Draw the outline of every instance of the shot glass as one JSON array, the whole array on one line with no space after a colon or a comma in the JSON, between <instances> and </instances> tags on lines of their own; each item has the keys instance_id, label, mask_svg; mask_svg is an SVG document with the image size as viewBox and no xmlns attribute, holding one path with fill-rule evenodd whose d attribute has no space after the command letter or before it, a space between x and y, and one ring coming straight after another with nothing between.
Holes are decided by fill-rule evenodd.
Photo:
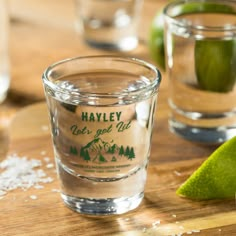
<instances>
[{"instance_id":1,"label":"shot glass","mask_svg":"<svg viewBox=\"0 0 236 236\"><path fill-rule=\"evenodd\" d=\"M235 87L236 77L236 2L229 0L208 0L204 1L190 0L186 1L181 0L172 2L164 8L165 22L165 39L167 72L169 79L169 102L171 113L169 121L170 130L174 133L189 140L204 143L212 144L221 143L231 138L236 135L236 91Z\"/></svg>"},{"instance_id":2,"label":"shot glass","mask_svg":"<svg viewBox=\"0 0 236 236\"><path fill-rule=\"evenodd\" d=\"M129 211L137 207L143 199L147 173L147 168L151 145L151 136L159 86L161 79L161 73L152 65L139 59L102 56L92 56L88 57L74 58L61 61L49 67L43 74L43 81L48 108L50 116L53 143L58 174L61 185L61 195L64 202L68 207L80 213L100 215L119 214Z\"/></svg>"},{"instance_id":3,"label":"shot glass","mask_svg":"<svg viewBox=\"0 0 236 236\"><path fill-rule=\"evenodd\" d=\"M9 64L8 45L8 33L9 23L8 6L8 2L5 0L0 0L0 103L1 103L5 100L10 84L10 77Z\"/></svg>"},{"instance_id":4,"label":"shot glass","mask_svg":"<svg viewBox=\"0 0 236 236\"><path fill-rule=\"evenodd\" d=\"M77 20L76 25L78 30L81 34L85 41L90 45L98 48L110 50L128 51L134 49L138 44L138 27L143 1L144 0L118 0L114 1L106 0L76 0L76 8Z\"/></svg>"}]
</instances>

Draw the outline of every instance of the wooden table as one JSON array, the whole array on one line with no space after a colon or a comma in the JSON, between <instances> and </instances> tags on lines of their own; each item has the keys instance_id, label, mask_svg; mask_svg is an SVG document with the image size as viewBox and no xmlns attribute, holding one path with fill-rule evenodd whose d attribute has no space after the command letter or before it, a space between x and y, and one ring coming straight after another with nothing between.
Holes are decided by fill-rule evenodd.
<instances>
[{"instance_id":1,"label":"wooden table","mask_svg":"<svg viewBox=\"0 0 236 236\"><path fill-rule=\"evenodd\" d=\"M236 206L234 200L196 202L176 196L175 191L178 187L202 162L217 147L195 144L177 137L169 132L167 123L168 113L167 98L168 94L166 73L162 71L163 77L160 90L153 137L152 149L148 171L148 177L144 200L138 209L123 215L108 217L89 217L78 214L70 210L63 205L59 193L51 191L59 188L58 182L54 169L46 169L47 173L54 178L53 182L45 185L43 189L31 189L27 191L17 190L10 192L0 200L0 231L3 236L34 235L83 235L87 236L100 235L138 235L174 235L180 233L198 235L236 235ZM15 152L19 155L43 160L44 156L40 154L44 150L53 163L53 154L51 141L48 126L48 120L41 78L44 69L53 62L69 57L100 54L115 54L133 56L152 62L147 47L148 34L151 21L158 10L165 4L165 0L145 0L139 34L141 40L138 48L130 52L123 53L103 51L87 46L74 30L75 12L73 0L20 0L10 0L11 27L10 32L10 48L12 80L8 98L0 107L0 161L5 157L6 152L11 153ZM30 199L32 195L38 196L36 200Z\"/></svg>"}]
</instances>

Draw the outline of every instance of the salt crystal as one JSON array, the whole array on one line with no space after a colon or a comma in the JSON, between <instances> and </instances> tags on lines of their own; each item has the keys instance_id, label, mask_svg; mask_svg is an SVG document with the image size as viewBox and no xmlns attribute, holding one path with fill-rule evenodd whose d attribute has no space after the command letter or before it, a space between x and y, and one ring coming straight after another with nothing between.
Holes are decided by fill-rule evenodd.
<instances>
[{"instance_id":1,"label":"salt crystal","mask_svg":"<svg viewBox=\"0 0 236 236\"><path fill-rule=\"evenodd\" d=\"M53 189L50 191L54 192L58 192L59 194L60 190L58 189Z\"/></svg>"},{"instance_id":2,"label":"salt crystal","mask_svg":"<svg viewBox=\"0 0 236 236\"><path fill-rule=\"evenodd\" d=\"M193 229L192 232L195 233L199 233L201 231L197 229Z\"/></svg>"},{"instance_id":3,"label":"salt crystal","mask_svg":"<svg viewBox=\"0 0 236 236\"><path fill-rule=\"evenodd\" d=\"M181 173L175 170L174 169L174 174L178 176L181 176Z\"/></svg>"},{"instance_id":4,"label":"salt crystal","mask_svg":"<svg viewBox=\"0 0 236 236\"><path fill-rule=\"evenodd\" d=\"M35 185L34 188L37 189L43 189L45 187L41 185Z\"/></svg>"},{"instance_id":5,"label":"salt crystal","mask_svg":"<svg viewBox=\"0 0 236 236\"><path fill-rule=\"evenodd\" d=\"M36 200L37 198L37 196L36 195L32 195L29 197L33 200Z\"/></svg>"},{"instance_id":6,"label":"salt crystal","mask_svg":"<svg viewBox=\"0 0 236 236\"><path fill-rule=\"evenodd\" d=\"M42 151L39 153L43 156L46 155L46 151Z\"/></svg>"},{"instance_id":7,"label":"salt crystal","mask_svg":"<svg viewBox=\"0 0 236 236\"><path fill-rule=\"evenodd\" d=\"M44 160L45 162L49 162L50 160L50 158L49 157L45 157Z\"/></svg>"},{"instance_id":8,"label":"salt crystal","mask_svg":"<svg viewBox=\"0 0 236 236\"><path fill-rule=\"evenodd\" d=\"M192 234L192 231L188 231L188 232L185 233L187 234Z\"/></svg>"},{"instance_id":9,"label":"salt crystal","mask_svg":"<svg viewBox=\"0 0 236 236\"><path fill-rule=\"evenodd\" d=\"M174 214L171 216L175 218L178 216Z\"/></svg>"},{"instance_id":10,"label":"salt crystal","mask_svg":"<svg viewBox=\"0 0 236 236\"><path fill-rule=\"evenodd\" d=\"M52 178L47 176L45 172L41 169L39 169L42 165L41 161L39 160L33 159L29 160L25 157L20 157L15 154L11 154L13 155L9 155L6 159L1 162L0 163L0 190L1 196L4 192L6 193L9 191L14 190L18 188L20 188L25 191L31 187L40 186L40 183L49 183L53 181L53 179Z\"/></svg>"},{"instance_id":11,"label":"salt crystal","mask_svg":"<svg viewBox=\"0 0 236 236\"><path fill-rule=\"evenodd\" d=\"M153 228L154 227L160 224L160 220L158 220L153 223L152 224Z\"/></svg>"},{"instance_id":12,"label":"salt crystal","mask_svg":"<svg viewBox=\"0 0 236 236\"><path fill-rule=\"evenodd\" d=\"M6 194L6 192L2 190L0 190L0 196L2 196Z\"/></svg>"},{"instance_id":13,"label":"salt crystal","mask_svg":"<svg viewBox=\"0 0 236 236\"><path fill-rule=\"evenodd\" d=\"M51 163L50 163L45 166L48 168L53 168L55 166Z\"/></svg>"}]
</instances>

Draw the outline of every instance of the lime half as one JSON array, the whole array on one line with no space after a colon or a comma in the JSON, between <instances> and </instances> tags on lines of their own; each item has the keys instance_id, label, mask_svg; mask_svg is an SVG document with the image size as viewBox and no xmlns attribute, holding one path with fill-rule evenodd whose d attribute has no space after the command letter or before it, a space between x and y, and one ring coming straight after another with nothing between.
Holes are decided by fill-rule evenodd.
<instances>
[{"instance_id":1,"label":"lime half","mask_svg":"<svg viewBox=\"0 0 236 236\"><path fill-rule=\"evenodd\" d=\"M210 91L219 92L228 92L232 90L235 84L236 78L236 40L197 40L195 46L195 68L198 84L201 89Z\"/></svg>"}]
</instances>

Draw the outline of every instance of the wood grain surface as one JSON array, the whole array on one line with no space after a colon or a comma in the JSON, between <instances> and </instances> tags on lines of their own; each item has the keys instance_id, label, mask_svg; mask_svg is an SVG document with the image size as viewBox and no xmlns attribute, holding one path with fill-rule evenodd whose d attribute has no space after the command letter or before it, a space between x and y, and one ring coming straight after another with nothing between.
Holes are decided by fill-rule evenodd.
<instances>
[{"instance_id":1,"label":"wood grain surface","mask_svg":"<svg viewBox=\"0 0 236 236\"><path fill-rule=\"evenodd\" d=\"M49 158L50 163L54 163L54 160L47 113L41 78L43 72L51 63L68 57L104 54L116 54L128 56L134 56L152 62L147 47L148 34L151 22L154 16L167 1L163 0L145 0L139 32L140 44L137 49L125 53L104 51L89 47L75 31L74 25L75 19L74 0L20 0L9 0L11 21L10 32L11 86L8 101L0 106L1 124L8 124L15 112L19 111L14 117L9 129L0 130L0 141L1 152L9 148L8 153L41 160L43 164L42 168L55 181L44 185L43 189L30 188L27 192L19 189L10 192L0 200L0 233L4 236L55 236L78 236L113 235L117 236L162 235L177 235L181 233L185 235L226 236L236 236L236 204L234 200L196 202L176 196L175 191L180 184L215 150L216 146L207 146L189 142L169 133L167 120L169 111L167 103L168 92L167 87L168 83L165 72L161 71L163 77L159 94L157 111L153 135L151 155L144 200L138 209L123 215L104 217L89 217L73 212L64 205L58 192L59 186L54 168L46 168L45 156ZM20 108L32 103L34 104L21 110ZM31 198L32 195L37 196L35 200ZM14 98L14 105L9 100ZM40 101L43 103L34 103Z\"/></svg>"},{"instance_id":2,"label":"wood grain surface","mask_svg":"<svg viewBox=\"0 0 236 236\"><path fill-rule=\"evenodd\" d=\"M154 133L158 135L154 139L150 164L148 170L148 178L145 193L145 197L140 207L135 210L123 215L103 217L90 217L76 213L66 207L61 200L60 194L56 191L60 189L54 168L47 169L44 157L49 157L50 163L54 163L53 153L49 127L47 108L45 103L40 103L25 108L16 115L10 127L10 149L9 153L16 153L20 156L25 156L29 159L38 159L42 161L43 165L42 167L47 174L55 180L51 183L43 184L44 189L36 189L32 188L26 191L19 189L9 192L0 201L1 212L0 225L1 234L6 236L19 235L86 235L90 236L101 235L128 235L174 235L181 234L186 235L190 234L203 235L236 235L236 227L235 200L194 201L178 197L174 192L177 188L202 162L206 158L192 158L188 160L170 160L169 156L177 151L179 156L185 152L184 148L177 148L168 150L164 144L156 144L155 139L161 139L166 138L160 128L156 129ZM38 199L30 199L33 194ZM161 125L161 120L155 120Z\"/></svg>"}]
</instances>

